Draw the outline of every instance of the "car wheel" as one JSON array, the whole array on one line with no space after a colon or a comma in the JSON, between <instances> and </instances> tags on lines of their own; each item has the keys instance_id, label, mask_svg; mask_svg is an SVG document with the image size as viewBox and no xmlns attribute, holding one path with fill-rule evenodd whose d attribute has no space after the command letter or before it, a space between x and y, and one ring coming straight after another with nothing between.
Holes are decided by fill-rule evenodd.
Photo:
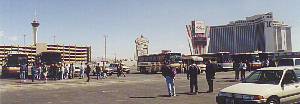
<instances>
[{"instance_id":1,"label":"car wheel","mask_svg":"<svg viewBox=\"0 0 300 104\"><path fill-rule=\"evenodd\" d=\"M131 72L129 71L125 72L128 74Z\"/></svg>"},{"instance_id":2,"label":"car wheel","mask_svg":"<svg viewBox=\"0 0 300 104\"><path fill-rule=\"evenodd\" d=\"M280 103L279 99L275 97L272 97L267 100L267 104L280 104Z\"/></svg>"}]
</instances>

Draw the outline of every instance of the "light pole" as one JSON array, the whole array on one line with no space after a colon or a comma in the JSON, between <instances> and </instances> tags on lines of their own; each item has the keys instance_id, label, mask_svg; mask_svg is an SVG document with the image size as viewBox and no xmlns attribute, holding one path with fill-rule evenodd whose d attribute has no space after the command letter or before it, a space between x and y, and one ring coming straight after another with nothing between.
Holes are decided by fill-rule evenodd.
<instances>
[{"instance_id":1,"label":"light pole","mask_svg":"<svg viewBox=\"0 0 300 104\"><path fill-rule=\"evenodd\" d=\"M107 60L107 56L106 58L107 50L107 45L106 41L108 36L106 35L104 35L105 47L104 45L105 50L104 48L105 54L104 56L105 60L106 62Z\"/></svg>"},{"instance_id":2,"label":"light pole","mask_svg":"<svg viewBox=\"0 0 300 104\"><path fill-rule=\"evenodd\" d=\"M24 47L26 43L26 34L24 34L23 37L23 39L24 37L23 42Z\"/></svg>"},{"instance_id":3,"label":"light pole","mask_svg":"<svg viewBox=\"0 0 300 104\"><path fill-rule=\"evenodd\" d=\"M54 43L52 44L56 44L56 35L53 35L53 41Z\"/></svg>"}]
</instances>

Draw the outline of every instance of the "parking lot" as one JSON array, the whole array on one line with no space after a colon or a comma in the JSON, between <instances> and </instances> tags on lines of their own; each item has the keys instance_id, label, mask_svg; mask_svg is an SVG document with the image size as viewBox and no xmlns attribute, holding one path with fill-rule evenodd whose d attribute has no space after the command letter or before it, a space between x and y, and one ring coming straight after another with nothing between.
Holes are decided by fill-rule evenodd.
<instances>
[{"instance_id":1,"label":"parking lot","mask_svg":"<svg viewBox=\"0 0 300 104\"><path fill-rule=\"evenodd\" d=\"M27 104L84 104L82 103L91 104L166 104L164 103L181 104L187 103L190 104L215 104L215 97L220 89L221 89L239 82L234 81L234 72L220 72L216 74L216 78L214 82L214 93L206 93L208 88L206 80L204 74L200 74L198 82L200 94L196 95L189 95L189 82L186 78L186 74L177 74L175 82L176 86L176 92L178 96L174 97L167 97L167 91L165 81L161 74L127 74L127 77L123 77L117 78L116 75L111 76L107 79L98 80L97 81L93 75L91 82L85 82L85 79L76 79L53 81L48 81L46 84L42 81L30 82L30 80L24 83L20 83L20 81L16 79L1 79L0 86L1 91L0 104L16 104L20 103Z\"/></svg>"}]
</instances>

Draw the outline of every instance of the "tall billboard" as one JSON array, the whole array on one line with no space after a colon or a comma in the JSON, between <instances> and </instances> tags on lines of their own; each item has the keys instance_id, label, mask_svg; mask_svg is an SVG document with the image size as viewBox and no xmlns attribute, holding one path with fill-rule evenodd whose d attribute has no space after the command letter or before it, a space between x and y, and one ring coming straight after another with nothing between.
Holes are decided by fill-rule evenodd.
<instances>
[{"instance_id":1,"label":"tall billboard","mask_svg":"<svg viewBox=\"0 0 300 104\"><path fill-rule=\"evenodd\" d=\"M203 21L195 21L194 23L194 27L193 25L195 32L196 33L205 33L205 25Z\"/></svg>"}]
</instances>

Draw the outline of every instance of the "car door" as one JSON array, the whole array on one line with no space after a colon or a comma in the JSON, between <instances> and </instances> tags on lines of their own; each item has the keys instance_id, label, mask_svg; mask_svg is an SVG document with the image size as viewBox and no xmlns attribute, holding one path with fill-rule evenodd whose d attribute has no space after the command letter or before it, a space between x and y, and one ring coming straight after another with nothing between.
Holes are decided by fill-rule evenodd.
<instances>
[{"instance_id":1,"label":"car door","mask_svg":"<svg viewBox=\"0 0 300 104\"><path fill-rule=\"evenodd\" d=\"M300 99L300 84L295 72L292 70L287 70L285 74L282 82L283 84L282 88L282 92L283 96L279 97L281 98L280 101L286 103L291 103L295 102Z\"/></svg>"}]
</instances>

